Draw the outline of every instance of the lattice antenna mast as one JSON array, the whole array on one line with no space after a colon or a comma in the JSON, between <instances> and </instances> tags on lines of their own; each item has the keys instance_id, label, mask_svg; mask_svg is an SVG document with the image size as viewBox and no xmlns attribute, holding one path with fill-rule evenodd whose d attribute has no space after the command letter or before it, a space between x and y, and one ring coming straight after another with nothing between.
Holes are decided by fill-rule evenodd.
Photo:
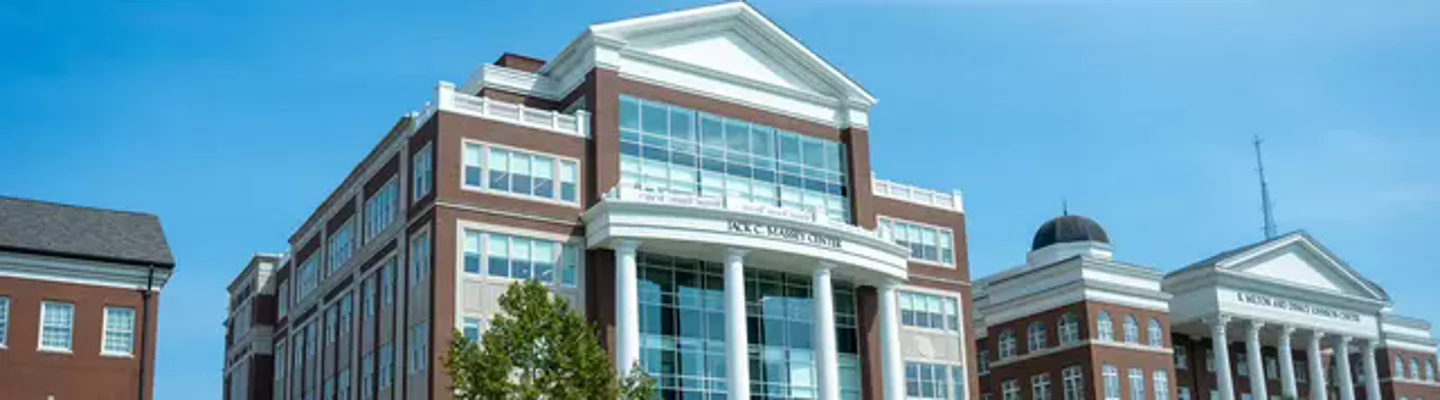
<instances>
[{"instance_id":1,"label":"lattice antenna mast","mask_svg":"<svg viewBox=\"0 0 1440 400\"><path fill-rule=\"evenodd\" d=\"M1272 239L1277 236L1277 227L1274 219L1273 204L1269 192L1263 164L1263 159L1261 147L1263 142L1257 134L1253 141L1255 151L1262 201L1262 210L1264 221L1263 231L1267 240Z\"/></svg>"}]
</instances>

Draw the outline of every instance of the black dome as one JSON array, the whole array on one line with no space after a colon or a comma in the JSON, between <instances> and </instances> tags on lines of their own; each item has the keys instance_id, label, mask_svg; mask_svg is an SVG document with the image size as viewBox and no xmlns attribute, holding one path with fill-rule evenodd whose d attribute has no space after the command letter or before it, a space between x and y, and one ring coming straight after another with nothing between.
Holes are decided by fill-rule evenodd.
<instances>
[{"instance_id":1,"label":"black dome","mask_svg":"<svg viewBox=\"0 0 1440 400\"><path fill-rule=\"evenodd\" d=\"M1051 220L1042 225L1035 234L1032 243L1032 250L1037 250L1053 244L1075 242L1093 241L1110 244L1108 236L1102 227L1093 220L1081 216L1065 215Z\"/></svg>"}]
</instances>

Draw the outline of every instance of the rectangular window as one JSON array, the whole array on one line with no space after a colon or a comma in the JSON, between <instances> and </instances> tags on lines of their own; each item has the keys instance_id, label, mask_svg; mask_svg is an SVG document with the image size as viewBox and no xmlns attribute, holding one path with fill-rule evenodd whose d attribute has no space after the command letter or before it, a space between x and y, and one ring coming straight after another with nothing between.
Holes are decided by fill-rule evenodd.
<instances>
[{"instance_id":1,"label":"rectangular window","mask_svg":"<svg viewBox=\"0 0 1440 400\"><path fill-rule=\"evenodd\" d=\"M1192 400L1190 389L1189 387L1182 386L1177 388L1177 400Z\"/></svg>"},{"instance_id":2,"label":"rectangular window","mask_svg":"<svg viewBox=\"0 0 1440 400\"><path fill-rule=\"evenodd\" d=\"M1167 372L1163 371L1153 371L1154 400L1169 400L1169 378Z\"/></svg>"},{"instance_id":3,"label":"rectangular window","mask_svg":"<svg viewBox=\"0 0 1440 400\"><path fill-rule=\"evenodd\" d=\"M1232 369L1235 369L1238 375L1244 377L1249 377L1249 366L1247 356L1243 351L1242 353L1237 355L1234 359L1236 361L1232 365Z\"/></svg>"},{"instance_id":4,"label":"rectangular window","mask_svg":"<svg viewBox=\"0 0 1440 400\"><path fill-rule=\"evenodd\" d=\"M578 161L485 143L467 142L462 151L463 172L464 176L462 187L470 190L494 192L562 203L578 204Z\"/></svg>"},{"instance_id":5,"label":"rectangular window","mask_svg":"<svg viewBox=\"0 0 1440 400\"><path fill-rule=\"evenodd\" d=\"M1020 390L1018 382L1015 380L1007 380L1002 385L1002 400L1021 400Z\"/></svg>"},{"instance_id":6,"label":"rectangular window","mask_svg":"<svg viewBox=\"0 0 1440 400\"><path fill-rule=\"evenodd\" d=\"M388 389L393 383L394 378L393 373L393 366L394 358L393 345L390 343L384 343L380 346L379 357L379 368L378 385L381 390Z\"/></svg>"},{"instance_id":7,"label":"rectangular window","mask_svg":"<svg viewBox=\"0 0 1440 400\"><path fill-rule=\"evenodd\" d=\"M396 263L396 258L392 257L387 259L380 272L380 281L382 304L386 306L391 306L394 302L395 289L394 280L394 270Z\"/></svg>"},{"instance_id":8,"label":"rectangular window","mask_svg":"<svg viewBox=\"0 0 1440 400\"><path fill-rule=\"evenodd\" d=\"M399 180L393 178L367 200L365 206L365 242L368 243L377 236L384 232L397 219L399 208L399 200L398 196Z\"/></svg>"},{"instance_id":9,"label":"rectangular window","mask_svg":"<svg viewBox=\"0 0 1440 400\"><path fill-rule=\"evenodd\" d=\"M40 344L39 349L43 351L72 352L73 327L74 319L74 306L70 303L46 301L42 302L41 317L42 323Z\"/></svg>"},{"instance_id":10,"label":"rectangular window","mask_svg":"<svg viewBox=\"0 0 1440 400\"><path fill-rule=\"evenodd\" d=\"M1063 396L1064 400L1083 400L1085 397L1084 392L1083 373L1080 366L1073 366L1062 369L1063 389Z\"/></svg>"},{"instance_id":11,"label":"rectangular window","mask_svg":"<svg viewBox=\"0 0 1440 400\"><path fill-rule=\"evenodd\" d=\"M286 350L286 344L283 338L275 343L273 360L274 382L274 388L273 393L278 394L276 398L283 398L284 388L284 382L286 378L286 365L288 360Z\"/></svg>"},{"instance_id":12,"label":"rectangular window","mask_svg":"<svg viewBox=\"0 0 1440 400\"><path fill-rule=\"evenodd\" d=\"M366 320L373 321L376 314L376 292L374 279L370 279L365 281L362 288L363 306L364 310L363 310Z\"/></svg>"},{"instance_id":13,"label":"rectangular window","mask_svg":"<svg viewBox=\"0 0 1440 400\"><path fill-rule=\"evenodd\" d=\"M307 298L307 296L317 288L318 284L318 258L313 255L301 263L297 269L298 281L296 289L296 300L297 302Z\"/></svg>"},{"instance_id":14,"label":"rectangular window","mask_svg":"<svg viewBox=\"0 0 1440 400\"><path fill-rule=\"evenodd\" d=\"M355 238L354 235L354 222L353 218L344 223L341 227L331 234L327 247L327 276L343 267L350 259L353 254Z\"/></svg>"},{"instance_id":15,"label":"rectangular window","mask_svg":"<svg viewBox=\"0 0 1440 400\"><path fill-rule=\"evenodd\" d=\"M429 194L433 185L433 176L432 147L430 143L426 143L421 150L414 154L412 165L412 200L417 200L422 198Z\"/></svg>"},{"instance_id":16,"label":"rectangular window","mask_svg":"<svg viewBox=\"0 0 1440 400\"><path fill-rule=\"evenodd\" d=\"M1145 379L1143 371L1140 369L1129 369L1130 400L1145 400Z\"/></svg>"},{"instance_id":17,"label":"rectangular window","mask_svg":"<svg viewBox=\"0 0 1440 400\"><path fill-rule=\"evenodd\" d=\"M1188 348L1182 345L1182 346L1173 346L1175 368L1178 370L1188 370Z\"/></svg>"},{"instance_id":18,"label":"rectangular window","mask_svg":"<svg viewBox=\"0 0 1440 400\"><path fill-rule=\"evenodd\" d=\"M374 378L375 364L375 357L373 353L367 353L362 356L361 363L361 374L360 378L361 386L361 395L362 399L368 399L374 395L374 388L372 384Z\"/></svg>"},{"instance_id":19,"label":"rectangular window","mask_svg":"<svg viewBox=\"0 0 1440 400\"><path fill-rule=\"evenodd\" d=\"M350 370L348 369L342 369L339 373L338 382L338 386L336 391L338 400L352 400L350 396Z\"/></svg>"},{"instance_id":20,"label":"rectangular window","mask_svg":"<svg viewBox=\"0 0 1440 400\"><path fill-rule=\"evenodd\" d=\"M108 355L129 356L133 354L135 312L134 308L118 307L105 307L102 354Z\"/></svg>"},{"instance_id":21,"label":"rectangular window","mask_svg":"<svg viewBox=\"0 0 1440 400\"><path fill-rule=\"evenodd\" d=\"M333 306L327 308L325 314L325 332L326 342L332 344L336 341L337 333L337 307Z\"/></svg>"},{"instance_id":22,"label":"rectangular window","mask_svg":"<svg viewBox=\"0 0 1440 400\"><path fill-rule=\"evenodd\" d=\"M978 350L977 353L977 374L989 374L989 350Z\"/></svg>"},{"instance_id":23,"label":"rectangular window","mask_svg":"<svg viewBox=\"0 0 1440 400\"><path fill-rule=\"evenodd\" d=\"M1205 363L1207 372L1213 373L1215 372L1214 368L1215 354L1213 349L1206 349L1206 359Z\"/></svg>"},{"instance_id":24,"label":"rectangular window","mask_svg":"<svg viewBox=\"0 0 1440 400\"><path fill-rule=\"evenodd\" d=\"M1264 360L1265 361L1264 368L1266 376L1268 380L1279 380L1278 371L1278 362L1276 358L1270 357L1265 357Z\"/></svg>"},{"instance_id":25,"label":"rectangular window","mask_svg":"<svg viewBox=\"0 0 1440 400\"><path fill-rule=\"evenodd\" d=\"M422 374L426 371L429 358L428 346L429 342L428 334L428 323L422 322L412 326L410 336L411 342L409 348L410 357L408 362L410 375Z\"/></svg>"},{"instance_id":26,"label":"rectangular window","mask_svg":"<svg viewBox=\"0 0 1440 400\"><path fill-rule=\"evenodd\" d=\"M1119 400L1121 396L1120 379L1118 375L1118 369L1112 365L1104 365L1102 368L1103 381L1104 385L1103 392L1105 400Z\"/></svg>"},{"instance_id":27,"label":"rectangular window","mask_svg":"<svg viewBox=\"0 0 1440 400\"><path fill-rule=\"evenodd\" d=\"M958 332L959 328L959 314L958 303L954 297L942 296L901 291L899 295L902 315L902 324L908 326Z\"/></svg>"},{"instance_id":28,"label":"rectangular window","mask_svg":"<svg viewBox=\"0 0 1440 400\"><path fill-rule=\"evenodd\" d=\"M340 306L339 329L341 335L349 335L352 326L353 308L353 296L349 293L342 296Z\"/></svg>"},{"instance_id":29,"label":"rectangular window","mask_svg":"<svg viewBox=\"0 0 1440 400\"><path fill-rule=\"evenodd\" d=\"M5 348L8 344L8 334L9 308L10 302L8 297L0 297L0 348Z\"/></svg>"},{"instance_id":30,"label":"rectangular window","mask_svg":"<svg viewBox=\"0 0 1440 400\"><path fill-rule=\"evenodd\" d=\"M290 299L288 290L289 288L289 281L279 283L277 290L278 317L283 318L288 314L289 304Z\"/></svg>"},{"instance_id":31,"label":"rectangular window","mask_svg":"<svg viewBox=\"0 0 1440 400\"><path fill-rule=\"evenodd\" d=\"M430 268L430 259L431 255L429 235L428 231L414 236L411 240L409 249L410 263L410 288L413 290L418 284L424 280Z\"/></svg>"},{"instance_id":32,"label":"rectangular window","mask_svg":"<svg viewBox=\"0 0 1440 400\"><path fill-rule=\"evenodd\" d=\"M910 252L909 259L934 263L950 266L954 265L953 230L882 217L880 221L882 234L887 234L894 242L907 248Z\"/></svg>"},{"instance_id":33,"label":"rectangular window","mask_svg":"<svg viewBox=\"0 0 1440 400\"><path fill-rule=\"evenodd\" d=\"M956 390L952 392L952 386L948 379L950 368L945 365L913 362L906 362L906 368L905 373L907 398L914 399L946 399L953 398L951 393L958 393L958 386L954 386Z\"/></svg>"},{"instance_id":34,"label":"rectangular window","mask_svg":"<svg viewBox=\"0 0 1440 400\"><path fill-rule=\"evenodd\" d=\"M477 318L465 318L463 324L463 335L472 343L478 343L479 341L482 330L482 320Z\"/></svg>"},{"instance_id":35,"label":"rectangular window","mask_svg":"<svg viewBox=\"0 0 1440 400\"><path fill-rule=\"evenodd\" d=\"M464 236L464 272L478 274L483 270L488 275L494 277L521 279L533 279L545 284L559 284L569 287L574 287L578 279L578 246L562 242L493 233L467 229Z\"/></svg>"},{"instance_id":36,"label":"rectangular window","mask_svg":"<svg viewBox=\"0 0 1440 400\"><path fill-rule=\"evenodd\" d=\"M1051 400L1051 387L1050 376L1047 374L1043 374L1039 375L1031 376L1032 390L1032 400Z\"/></svg>"}]
</instances>

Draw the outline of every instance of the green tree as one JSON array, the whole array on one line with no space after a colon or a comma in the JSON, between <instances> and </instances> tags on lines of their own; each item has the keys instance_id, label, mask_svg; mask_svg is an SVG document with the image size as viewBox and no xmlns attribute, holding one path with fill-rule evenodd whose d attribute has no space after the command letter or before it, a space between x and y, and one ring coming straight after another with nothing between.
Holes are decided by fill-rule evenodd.
<instances>
[{"instance_id":1,"label":"green tree","mask_svg":"<svg viewBox=\"0 0 1440 400\"><path fill-rule=\"evenodd\" d=\"M571 311L568 302L551 295L549 289L535 281L513 284L500 299L502 313L494 319L478 345L457 332L445 363L453 382L458 399L650 399L656 394L655 381L636 367L623 380L616 377L611 360L601 348L594 329L578 314Z\"/></svg>"}]
</instances>

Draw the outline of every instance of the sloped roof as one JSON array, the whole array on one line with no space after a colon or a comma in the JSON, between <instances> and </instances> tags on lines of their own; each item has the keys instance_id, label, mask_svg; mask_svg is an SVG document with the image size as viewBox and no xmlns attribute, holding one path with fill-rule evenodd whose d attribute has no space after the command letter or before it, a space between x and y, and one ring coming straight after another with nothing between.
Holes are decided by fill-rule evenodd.
<instances>
[{"instance_id":1,"label":"sloped roof","mask_svg":"<svg viewBox=\"0 0 1440 400\"><path fill-rule=\"evenodd\" d=\"M112 262L148 265L166 268L174 268L173 257L157 216L149 214L92 208L16 198L0 197L0 251L7 251Z\"/></svg>"}]
</instances>

